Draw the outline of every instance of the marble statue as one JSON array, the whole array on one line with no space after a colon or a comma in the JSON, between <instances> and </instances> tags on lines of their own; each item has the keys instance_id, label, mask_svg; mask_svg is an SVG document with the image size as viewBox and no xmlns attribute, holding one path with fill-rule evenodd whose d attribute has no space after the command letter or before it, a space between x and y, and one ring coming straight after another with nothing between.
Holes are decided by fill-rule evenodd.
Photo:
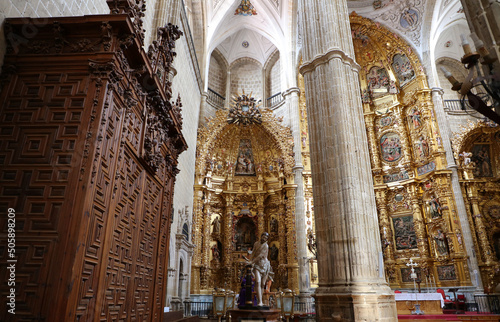
<instances>
[{"instance_id":1,"label":"marble statue","mask_svg":"<svg viewBox=\"0 0 500 322\"><path fill-rule=\"evenodd\" d=\"M262 296L268 279L271 271L271 267L270 262L268 258L269 247L267 243L270 235L266 232L262 233L260 241L256 241L252 250L251 254L251 258L248 262L248 264L252 265L252 273L254 277L255 281L255 288L257 295L257 306L263 306Z\"/></svg>"}]
</instances>

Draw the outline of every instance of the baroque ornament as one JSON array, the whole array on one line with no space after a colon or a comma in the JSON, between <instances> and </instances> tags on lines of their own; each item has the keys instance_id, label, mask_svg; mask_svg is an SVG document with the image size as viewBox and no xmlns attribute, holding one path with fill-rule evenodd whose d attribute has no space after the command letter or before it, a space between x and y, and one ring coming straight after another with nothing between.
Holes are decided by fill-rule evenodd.
<instances>
[{"instance_id":1,"label":"baroque ornament","mask_svg":"<svg viewBox=\"0 0 500 322\"><path fill-rule=\"evenodd\" d=\"M227 122L230 124L240 124L244 125L255 124L262 124L262 116L260 112L258 107L260 106L251 95L246 96L244 92L241 96L235 97L232 98L232 106L229 111L227 118Z\"/></svg>"},{"instance_id":2,"label":"baroque ornament","mask_svg":"<svg viewBox=\"0 0 500 322\"><path fill-rule=\"evenodd\" d=\"M235 15L241 15L248 16L257 15L257 13L254 7L249 0L242 0L240 4L237 8L235 12Z\"/></svg>"}]
</instances>

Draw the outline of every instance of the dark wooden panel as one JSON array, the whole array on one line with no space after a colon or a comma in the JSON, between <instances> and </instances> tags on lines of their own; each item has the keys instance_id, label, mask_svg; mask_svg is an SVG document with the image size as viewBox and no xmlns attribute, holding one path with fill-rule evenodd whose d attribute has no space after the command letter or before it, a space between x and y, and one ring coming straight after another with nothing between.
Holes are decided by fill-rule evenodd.
<instances>
[{"instance_id":1,"label":"dark wooden panel","mask_svg":"<svg viewBox=\"0 0 500 322\"><path fill-rule=\"evenodd\" d=\"M152 62L142 50L141 37L134 38L135 26L125 14L49 19L34 27L38 33L32 38L9 48L5 61L0 98L0 210L5 214L10 206L16 210L16 288L18 293L15 320L20 321L107 321L114 320L157 321L162 317L166 286L166 266L172 197L178 154L187 147L181 133L180 102L170 103L170 82L163 76L159 79L155 70L167 71L171 64L173 43L180 35L173 27L163 28L158 44L163 51ZM33 20L8 18L5 30L8 37L21 32ZM0 320L12 320L13 316L7 314L6 301L0 303ZM4 235L7 230L6 218L0 216L0 226ZM7 260L6 246L0 245L0 255L3 260ZM0 277L5 281L8 273L2 265ZM7 290L2 289L1 294L5 298Z\"/></svg>"}]
</instances>

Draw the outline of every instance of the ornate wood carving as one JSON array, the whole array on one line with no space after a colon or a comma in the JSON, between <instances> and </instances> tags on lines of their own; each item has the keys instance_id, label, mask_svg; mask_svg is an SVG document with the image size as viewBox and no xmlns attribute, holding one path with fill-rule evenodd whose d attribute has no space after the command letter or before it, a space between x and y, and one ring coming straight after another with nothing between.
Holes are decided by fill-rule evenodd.
<instances>
[{"instance_id":1,"label":"ornate wood carving","mask_svg":"<svg viewBox=\"0 0 500 322\"><path fill-rule=\"evenodd\" d=\"M175 26L161 27L161 56L153 64L143 50L140 17L144 7L143 1L109 1L117 14L111 15L44 19L42 23L25 19L7 19L8 56L4 59L7 67L2 79L4 85L0 95L2 128L0 144L0 191L3 213L10 207L16 210L17 303L16 317L22 320L68 321L73 320L99 321L122 320L159 321L162 315L165 295L171 207L178 155L187 147L182 134L181 101L171 102L170 82L156 74L159 65L168 73L173 57L174 42L181 35ZM23 33L23 28L31 28L37 32L27 38ZM4 300L0 305L1 312L7 312ZM4 247L0 253L5 261L7 254ZM6 228L6 218L1 217L0 224ZM6 280L6 271L0 271L0 277Z\"/></svg>"}]
</instances>

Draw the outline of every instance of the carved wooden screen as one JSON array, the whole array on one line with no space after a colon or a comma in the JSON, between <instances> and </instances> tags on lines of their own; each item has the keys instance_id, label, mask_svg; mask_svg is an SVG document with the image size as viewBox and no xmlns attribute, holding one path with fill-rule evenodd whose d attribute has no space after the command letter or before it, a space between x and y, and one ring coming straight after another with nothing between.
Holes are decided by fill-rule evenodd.
<instances>
[{"instance_id":1,"label":"carved wooden screen","mask_svg":"<svg viewBox=\"0 0 500 322\"><path fill-rule=\"evenodd\" d=\"M45 19L42 24L25 19L7 19L6 31L9 46L2 75L0 149L0 211L5 215L9 207L16 210L16 320L75 321L103 321L120 320L157 321L161 319L165 298L170 217L178 154L187 147L181 133L180 100L172 104L169 88L162 88L140 43L140 37L135 38L133 25L126 15L97 16ZM163 49L170 53L180 33L175 27L168 26L170 38L162 40ZM0 216L2 231L0 253L5 264L8 254L4 240L7 230L6 216ZM0 320L13 320L14 316L7 313L6 301L0 301ZM37 32L28 38L23 32L27 25ZM2 264L0 278L6 282L9 273ZM2 298L6 298L8 290L2 289Z\"/></svg>"}]
</instances>

